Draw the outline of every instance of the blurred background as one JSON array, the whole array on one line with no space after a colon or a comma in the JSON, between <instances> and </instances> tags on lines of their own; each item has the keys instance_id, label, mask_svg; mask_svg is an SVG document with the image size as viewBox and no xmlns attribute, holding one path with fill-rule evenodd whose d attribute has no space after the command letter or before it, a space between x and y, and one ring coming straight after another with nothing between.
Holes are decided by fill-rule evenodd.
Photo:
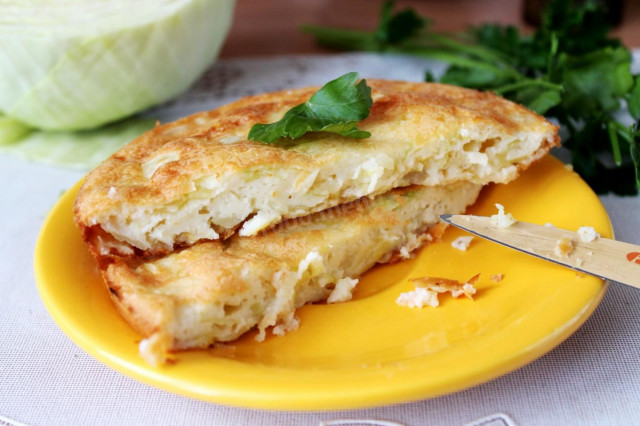
<instances>
[{"instance_id":1,"label":"blurred background","mask_svg":"<svg viewBox=\"0 0 640 426\"><path fill-rule=\"evenodd\" d=\"M316 46L310 36L302 33L299 28L304 24L311 24L359 29L374 29L379 19L381 0L238 0L231 30L221 53L221 57L261 56L278 54L329 53L329 50ZM524 31L532 29L532 25L524 22L525 6L535 9L545 0L478 0L407 0L396 2L398 8L412 7L421 14L432 18L435 22L434 29L445 31L456 31L463 30L469 25L491 22L518 26ZM640 47L640 0L608 0L612 4L611 11L620 10L620 22L613 32L627 47Z\"/></svg>"}]
</instances>

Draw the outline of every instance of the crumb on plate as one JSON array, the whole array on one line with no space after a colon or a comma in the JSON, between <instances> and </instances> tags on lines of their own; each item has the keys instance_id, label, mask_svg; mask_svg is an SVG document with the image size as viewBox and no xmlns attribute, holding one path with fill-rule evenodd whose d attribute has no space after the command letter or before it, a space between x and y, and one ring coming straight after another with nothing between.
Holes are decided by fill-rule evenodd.
<instances>
[{"instance_id":1,"label":"crumb on plate","mask_svg":"<svg viewBox=\"0 0 640 426\"><path fill-rule=\"evenodd\" d=\"M438 307L439 303L438 295L446 292L450 292L453 298L457 298L463 295L472 300L474 295L477 291L474 285L480 274L477 274L464 283L451 279L435 277L424 277L411 279L415 286L415 290L400 294L396 301L397 305L413 308L421 308L425 306Z\"/></svg>"},{"instance_id":2,"label":"crumb on plate","mask_svg":"<svg viewBox=\"0 0 640 426\"><path fill-rule=\"evenodd\" d=\"M463 251L466 251L474 237L472 236L462 236L460 237L459 237L451 243L451 246L456 249Z\"/></svg>"}]
</instances>

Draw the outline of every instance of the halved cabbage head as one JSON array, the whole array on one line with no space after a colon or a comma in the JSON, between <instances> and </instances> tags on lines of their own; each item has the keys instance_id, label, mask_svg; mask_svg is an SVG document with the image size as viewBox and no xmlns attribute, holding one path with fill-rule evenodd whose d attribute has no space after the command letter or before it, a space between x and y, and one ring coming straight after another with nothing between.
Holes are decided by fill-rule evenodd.
<instances>
[{"instance_id":1,"label":"halved cabbage head","mask_svg":"<svg viewBox=\"0 0 640 426\"><path fill-rule=\"evenodd\" d=\"M92 128L124 117L170 99L186 89L215 59L231 24L234 0L0 0L0 111L34 127L45 129L71 130Z\"/></svg>"}]
</instances>

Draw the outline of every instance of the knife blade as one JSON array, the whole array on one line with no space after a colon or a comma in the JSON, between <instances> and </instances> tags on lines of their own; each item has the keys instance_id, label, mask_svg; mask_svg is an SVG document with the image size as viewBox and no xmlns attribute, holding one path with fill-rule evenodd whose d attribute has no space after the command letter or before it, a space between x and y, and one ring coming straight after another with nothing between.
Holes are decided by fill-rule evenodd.
<instances>
[{"instance_id":1,"label":"knife blade","mask_svg":"<svg viewBox=\"0 0 640 426\"><path fill-rule=\"evenodd\" d=\"M467 215L453 215L447 214L440 216L443 221L478 236L511 248L570 268L577 271L629 285L640 289L640 246L605 238L597 238L592 241L583 241L579 234L575 232L557 228L518 221L507 227L499 227L493 224L490 217Z\"/></svg>"}]
</instances>

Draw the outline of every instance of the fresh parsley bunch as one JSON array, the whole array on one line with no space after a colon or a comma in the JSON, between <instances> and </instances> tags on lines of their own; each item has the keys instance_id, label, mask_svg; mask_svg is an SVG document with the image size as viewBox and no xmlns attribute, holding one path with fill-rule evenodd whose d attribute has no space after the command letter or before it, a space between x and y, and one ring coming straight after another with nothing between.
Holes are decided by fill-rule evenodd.
<instances>
[{"instance_id":1,"label":"fresh parsley bunch","mask_svg":"<svg viewBox=\"0 0 640 426\"><path fill-rule=\"evenodd\" d=\"M428 30L432 21L409 9L394 12L392 0L383 4L379 26L374 32L307 26L302 29L313 35L320 44L339 49L405 53L441 60L450 63L440 82L495 92L559 122L567 132L562 145L571 152L574 169L599 193L636 194L640 186L640 78L631 74L631 54L618 40L609 37L609 28L604 19L604 11L599 3L588 1L575 6L571 0L554 0L543 13L541 26L531 35L522 35L516 27L491 24L471 28L463 34L441 34ZM435 81L434 76L427 71L426 81ZM624 124L633 121L635 126Z\"/></svg>"}]
</instances>

